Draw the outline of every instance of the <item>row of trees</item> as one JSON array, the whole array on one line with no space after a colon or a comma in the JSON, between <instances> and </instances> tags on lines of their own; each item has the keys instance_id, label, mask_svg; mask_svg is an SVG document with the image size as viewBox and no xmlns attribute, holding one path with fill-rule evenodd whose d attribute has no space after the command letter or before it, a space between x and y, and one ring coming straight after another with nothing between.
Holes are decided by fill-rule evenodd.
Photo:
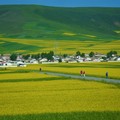
<instances>
[{"instance_id":1,"label":"row of trees","mask_svg":"<svg viewBox=\"0 0 120 120\"><path fill-rule=\"evenodd\" d=\"M109 58L113 57L113 55L117 56L117 51L111 51L107 53L107 58Z\"/></svg>"},{"instance_id":2,"label":"row of trees","mask_svg":"<svg viewBox=\"0 0 120 120\"><path fill-rule=\"evenodd\" d=\"M26 60L29 60L27 59L32 58L38 60L40 58L47 58L49 60L53 60L54 53L55 52L51 51L48 53L44 53L38 54L40 53L36 54L28 54L22 55L22 58ZM10 59L14 61L17 59L18 54L14 53L12 55L11 53Z\"/></svg>"},{"instance_id":3,"label":"row of trees","mask_svg":"<svg viewBox=\"0 0 120 120\"><path fill-rule=\"evenodd\" d=\"M40 58L46 58L51 61L53 60L54 53L55 52L51 51L48 53L45 52L40 54L39 53L37 54L30 54L22 55L23 59L28 60L29 58L33 58L37 60ZM114 56L112 55L117 55L117 51L111 51L106 54L107 58L110 58ZM10 59L14 61L17 59L18 54L14 53L12 55L11 53ZM76 52L76 56L78 56L85 57L85 53L80 53L82 52L78 51ZM89 57L94 57L95 55L95 53L94 52L90 52L89 55ZM65 58L69 55L67 54L63 54L62 57Z\"/></svg>"},{"instance_id":4,"label":"row of trees","mask_svg":"<svg viewBox=\"0 0 120 120\"><path fill-rule=\"evenodd\" d=\"M85 53L80 53L82 52L78 51L76 52L76 56L78 56L85 57ZM94 52L90 52L89 55L89 57L94 57L95 53Z\"/></svg>"},{"instance_id":5,"label":"row of trees","mask_svg":"<svg viewBox=\"0 0 120 120\"><path fill-rule=\"evenodd\" d=\"M106 54L107 58L109 58L113 57L114 56L112 55L117 56L117 51L111 51ZM85 57L85 53L80 53L80 51L77 51L76 53L76 57L77 56ZM95 53L94 52L90 52L89 55L89 57L94 57L95 55Z\"/></svg>"}]
</instances>

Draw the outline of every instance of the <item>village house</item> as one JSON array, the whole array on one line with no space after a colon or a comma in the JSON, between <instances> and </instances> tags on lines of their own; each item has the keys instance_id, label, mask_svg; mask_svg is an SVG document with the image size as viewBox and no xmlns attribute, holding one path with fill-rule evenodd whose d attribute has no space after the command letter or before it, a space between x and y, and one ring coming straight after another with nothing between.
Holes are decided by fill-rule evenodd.
<instances>
[{"instance_id":1,"label":"village house","mask_svg":"<svg viewBox=\"0 0 120 120\"><path fill-rule=\"evenodd\" d=\"M2 59L6 61L10 60L10 55L12 54L4 54L2 57Z\"/></svg>"}]
</instances>

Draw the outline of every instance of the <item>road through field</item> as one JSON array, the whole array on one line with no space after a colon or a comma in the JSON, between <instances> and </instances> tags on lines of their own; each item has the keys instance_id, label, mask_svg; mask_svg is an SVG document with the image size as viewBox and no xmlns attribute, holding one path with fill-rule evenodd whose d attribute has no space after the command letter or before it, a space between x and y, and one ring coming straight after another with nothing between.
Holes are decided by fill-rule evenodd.
<instances>
[{"instance_id":1,"label":"road through field","mask_svg":"<svg viewBox=\"0 0 120 120\"><path fill-rule=\"evenodd\" d=\"M105 78L96 77L88 76L82 77L84 76L77 75L67 74L63 73L49 72L39 72L42 74L46 74L56 76L69 77L67 78L81 79L85 80L98 81L105 82L109 83L120 84L120 80L113 79Z\"/></svg>"}]
</instances>

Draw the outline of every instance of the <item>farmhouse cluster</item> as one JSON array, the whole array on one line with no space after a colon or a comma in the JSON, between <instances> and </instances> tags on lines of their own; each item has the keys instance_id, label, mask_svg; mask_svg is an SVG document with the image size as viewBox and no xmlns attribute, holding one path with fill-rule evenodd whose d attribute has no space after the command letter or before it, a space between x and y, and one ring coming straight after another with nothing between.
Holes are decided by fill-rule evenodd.
<instances>
[{"instance_id":1,"label":"farmhouse cluster","mask_svg":"<svg viewBox=\"0 0 120 120\"><path fill-rule=\"evenodd\" d=\"M27 55L11 54L0 54L0 67L11 66L13 67L20 66L24 66L24 67L28 64L39 64L39 63L43 64L47 64L63 62L69 63L84 62L108 62L112 61L110 62L120 61L120 56L117 55L116 52L110 52L106 54L108 55L97 53L92 52L88 54L87 54L82 53L81 55L79 51L77 51L75 55L66 55L68 54L60 55L55 55L53 51L48 52L50 53L45 53L34 55Z\"/></svg>"}]
</instances>

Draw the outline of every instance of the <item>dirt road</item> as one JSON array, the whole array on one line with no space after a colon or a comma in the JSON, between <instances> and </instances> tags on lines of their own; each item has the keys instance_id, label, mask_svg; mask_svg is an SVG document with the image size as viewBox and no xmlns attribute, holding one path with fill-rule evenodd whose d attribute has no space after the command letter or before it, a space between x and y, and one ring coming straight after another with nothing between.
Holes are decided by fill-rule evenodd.
<instances>
[{"instance_id":1,"label":"dirt road","mask_svg":"<svg viewBox=\"0 0 120 120\"><path fill-rule=\"evenodd\" d=\"M76 75L69 74L65 73L67 74L63 73L49 72L39 72L42 74L46 74L55 76L59 76L71 78L77 79L81 79L94 81L98 81L105 82L109 83L120 84L120 80L113 79L105 78L96 77L88 76L82 77L84 76Z\"/></svg>"}]
</instances>

